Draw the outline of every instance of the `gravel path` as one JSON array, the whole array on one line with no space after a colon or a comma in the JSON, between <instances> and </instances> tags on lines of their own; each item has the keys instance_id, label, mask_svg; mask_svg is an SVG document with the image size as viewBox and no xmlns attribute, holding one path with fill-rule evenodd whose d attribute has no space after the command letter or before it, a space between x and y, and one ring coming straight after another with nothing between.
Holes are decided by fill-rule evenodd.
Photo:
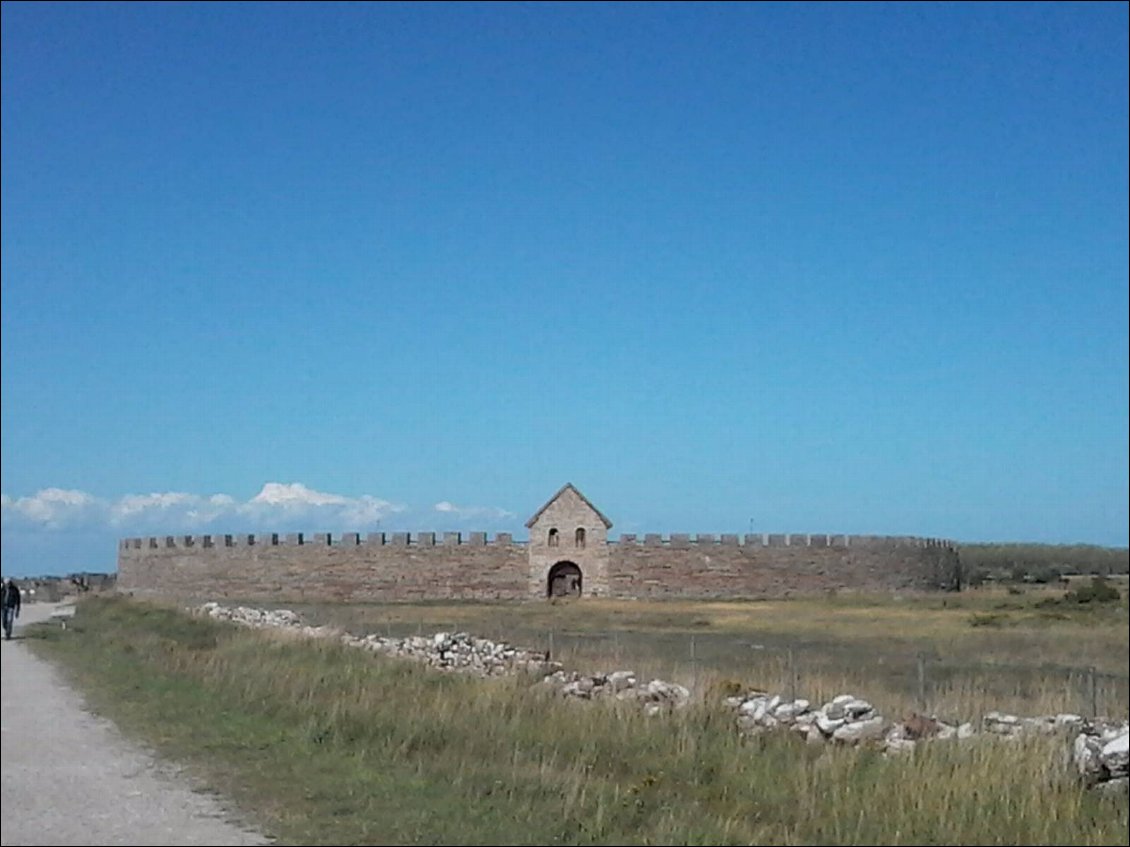
<instances>
[{"instance_id":1,"label":"gravel path","mask_svg":"<svg viewBox=\"0 0 1130 847\"><path fill-rule=\"evenodd\" d=\"M67 686L54 668L34 655L20 639L22 625L51 618L56 611L67 611L61 604L25 604L11 641L0 640L3 684L0 688L0 806L0 845L250 845L271 843L265 838L238 826L213 796L194 792L188 780L121 736L112 723L86 712L81 697Z\"/></svg>"}]
</instances>

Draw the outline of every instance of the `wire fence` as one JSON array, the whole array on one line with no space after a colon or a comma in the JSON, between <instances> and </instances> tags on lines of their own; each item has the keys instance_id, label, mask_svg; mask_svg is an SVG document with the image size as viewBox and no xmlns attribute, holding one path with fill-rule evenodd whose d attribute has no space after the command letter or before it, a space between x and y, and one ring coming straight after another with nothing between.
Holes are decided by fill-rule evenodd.
<instances>
[{"instance_id":1,"label":"wire fence","mask_svg":"<svg viewBox=\"0 0 1130 847\"><path fill-rule=\"evenodd\" d=\"M877 649L873 642L859 643L830 639L818 642L783 638L773 643L711 633L565 630L522 627L519 623L502 620L472 634L543 652L569 669L587 672L634 671L637 675L677 682L706 698L728 689L755 688L786 697L822 703L843 692L861 696L890 711L943 715L967 719L996 710L1022 715L1069 713L1089 717L1124 718L1130 711L1130 675L1091 664L1068 664L1005 658L991 660L899 644ZM430 635L440 630L459 631L458 625L419 621L386 625L387 635Z\"/></svg>"}]
</instances>

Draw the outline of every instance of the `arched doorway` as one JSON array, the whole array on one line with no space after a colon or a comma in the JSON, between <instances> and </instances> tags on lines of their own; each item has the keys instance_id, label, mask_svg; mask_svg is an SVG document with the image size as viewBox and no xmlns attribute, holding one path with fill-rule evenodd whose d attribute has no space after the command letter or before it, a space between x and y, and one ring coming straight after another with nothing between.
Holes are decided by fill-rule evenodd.
<instances>
[{"instance_id":1,"label":"arched doorway","mask_svg":"<svg viewBox=\"0 0 1130 847\"><path fill-rule=\"evenodd\" d=\"M553 565L549 571L547 581L547 597L551 598L564 597L580 597L582 593L582 573L580 569L575 563L568 561L561 561Z\"/></svg>"}]
</instances>

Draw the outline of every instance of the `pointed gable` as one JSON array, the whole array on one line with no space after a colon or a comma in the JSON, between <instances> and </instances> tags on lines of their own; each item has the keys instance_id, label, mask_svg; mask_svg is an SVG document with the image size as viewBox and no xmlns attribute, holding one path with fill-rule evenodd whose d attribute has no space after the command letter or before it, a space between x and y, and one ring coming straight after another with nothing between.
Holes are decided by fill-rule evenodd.
<instances>
[{"instance_id":1,"label":"pointed gable","mask_svg":"<svg viewBox=\"0 0 1130 847\"><path fill-rule=\"evenodd\" d=\"M607 529L612 527L612 522L605 516L571 483L565 483L525 524L527 528L533 527L546 510L568 493L574 495L589 509L597 516Z\"/></svg>"}]
</instances>

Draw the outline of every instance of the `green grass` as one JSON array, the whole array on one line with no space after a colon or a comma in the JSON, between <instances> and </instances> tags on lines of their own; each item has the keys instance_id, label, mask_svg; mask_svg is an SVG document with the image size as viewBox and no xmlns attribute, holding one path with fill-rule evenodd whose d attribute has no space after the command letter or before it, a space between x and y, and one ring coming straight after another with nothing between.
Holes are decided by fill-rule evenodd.
<instances>
[{"instance_id":1,"label":"green grass","mask_svg":"<svg viewBox=\"0 0 1130 847\"><path fill-rule=\"evenodd\" d=\"M29 643L67 668L96 708L165 755L184 763L211 787L232 798L270 834L295 844L1126 844L1127 803L1082 791L1063 764L1063 739L1044 739L1028 744L936 744L910 757L887 760L869 751L808 745L796 738L774 735L744 741L736 734L731 715L706 702L668 718L647 718L629 706L560 701L524 680L482 680L440 673L327 642L243 629L120 598L85 599L67 630L45 626L29 632ZM685 613L677 608L638 609L658 633ZM527 608L532 617L562 611L540 605ZM698 611L717 627L727 615Z\"/></svg>"}]
</instances>

